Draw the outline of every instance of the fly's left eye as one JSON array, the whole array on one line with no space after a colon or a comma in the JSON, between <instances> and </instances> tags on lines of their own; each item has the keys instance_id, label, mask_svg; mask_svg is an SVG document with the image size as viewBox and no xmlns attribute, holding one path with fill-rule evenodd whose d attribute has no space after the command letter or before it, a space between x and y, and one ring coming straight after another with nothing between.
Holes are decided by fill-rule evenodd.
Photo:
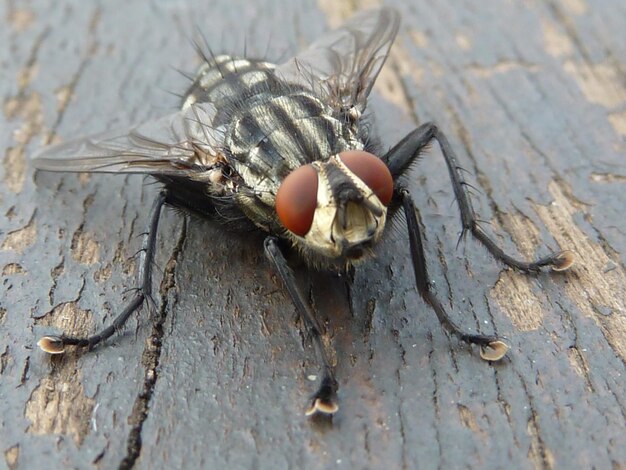
<instances>
[{"instance_id":1,"label":"fly's left eye","mask_svg":"<svg viewBox=\"0 0 626 470\"><path fill-rule=\"evenodd\" d=\"M383 205L387 206L391 200L393 192L393 179L391 174L384 162L371 153L359 150L352 150L339 153L339 157L348 168L371 189Z\"/></svg>"},{"instance_id":2,"label":"fly's left eye","mask_svg":"<svg viewBox=\"0 0 626 470\"><path fill-rule=\"evenodd\" d=\"M298 168L288 175L282 183L277 191L275 204L276 211L279 218L284 227L299 236L304 236L310 230L317 205L318 174L312 165L305 165Z\"/></svg>"}]
</instances>

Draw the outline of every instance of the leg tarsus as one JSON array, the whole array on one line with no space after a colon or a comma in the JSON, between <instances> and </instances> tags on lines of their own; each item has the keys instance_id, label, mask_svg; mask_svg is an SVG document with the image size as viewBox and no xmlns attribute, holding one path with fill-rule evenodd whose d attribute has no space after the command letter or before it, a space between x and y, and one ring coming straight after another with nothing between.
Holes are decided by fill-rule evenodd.
<instances>
[{"instance_id":1,"label":"leg tarsus","mask_svg":"<svg viewBox=\"0 0 626 470\"><path fill-rule=\"evenodd\" d=\"M310 406L306 410L307 417L318 413L325 414L335 414L338 410L337 394L338 386L331 366L326 354L321 338L321 329L316 317L297 286L294 276L278 245L275 237L270 236L265 239L264 246L267 258L272 262L295 305L296 309L302 320L313 344L322 374L319 388L312 397Z\"/></svg>"},{"instance_id":2,"label":"leg tarsus","mask_svg":"<svg viewBox=\"0 0 626 470\"><path fill-rule=\"evenodd\" d=\"M113 320L112 324L90 337L76 337L63 335L57 336L44 336L37 343L42 350L50 354L62 354L65 350L65 346L86 347L90 350L103 341L109 338L122 328L131 315L141 307L146 299L151 299L152 275L152 264L155 254L157 230L161 212L168 195L166 190L162 190L154 201L150 214L149 227L144 240L144 244L141 250L145 254L140 267L140 286L137 293L120 314Z\"/></svg>"},{"instance_id":3,"label":"leg tarsus","mask_svg":"<svg viewBox=\"0 0 626 470\"><path fill-rule=\"evenodd\" d=\"M336 413L339 408L337 398L338 385L335 379L330 375L326 375L323 379L317 392L312 396L310 405L304 414L307 416L311 416L317 414L322 414L331 415Z\"/></svg>"}]
</instances>

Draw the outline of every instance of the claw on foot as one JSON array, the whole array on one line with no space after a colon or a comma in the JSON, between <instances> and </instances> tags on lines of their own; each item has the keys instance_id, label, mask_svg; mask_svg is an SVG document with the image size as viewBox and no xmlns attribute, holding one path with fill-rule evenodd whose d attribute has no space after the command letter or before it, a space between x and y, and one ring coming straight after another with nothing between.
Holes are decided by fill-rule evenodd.
<instances>
[{"instance_id":1,"label":"claw on foot","mask_svg":"<svg viewBox=\"0 0 626 470\"><path fill-rule=\"evenodd\" d=\"M44 352L51 354L63 354L65 351L65 345L63 341L60 337L54 336L44 336L36 343Z\"/></svg>"},{"instance_id":2,"label":"claw on foot","mask_svg":"<svg viewBox=\"0 0 626 470\"><path fill-rule=\"evenodd\" d=\"M567 270L574 264L576 257L574 252L570 250L564 250L559 253L554 257L554 261L552 267L552 271L559 272Z\"/></svg>"},{"instance_id":3,"label":"claw on foot","mask_svg":"<svg viewBox=\"0 0 626 470\"><path fill-rule=\"evenodd\" d=\"M318 413L329 415L331 415L337 412L339 408L338 404L334 401L325 400L316 396L313 400L310 406L305 413L306 416L310 416L314 415Z\"/></svg>"},{"instance_id":4,"label":"claw on foot","mask_svg":"<svg viewBox=\"0 0 626 470\"><path fill-rule=\"evenodd\" d=\"M506 354L509 348L507 344L502 341L498 340L494 340L487 344L488 345L481 346L480 354L481 358L487 361L497 361L503 358Z\"/></svg>"}]
</instances>

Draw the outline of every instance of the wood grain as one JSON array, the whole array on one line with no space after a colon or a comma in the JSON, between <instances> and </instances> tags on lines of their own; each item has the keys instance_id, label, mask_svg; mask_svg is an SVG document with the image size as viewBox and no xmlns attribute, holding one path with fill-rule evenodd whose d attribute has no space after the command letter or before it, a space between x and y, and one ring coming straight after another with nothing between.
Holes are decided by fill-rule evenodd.
<instances>
[{"instance_id":1,"label":"wood grain","mask_svg":"<svg viewBox=\"0 0 626 470\"><path fill-rule=\"evenodd\" d=\"M286 57L353 13L376 2L284 1L101 2L31 0L0 3L0 89L3 111L0 115L0 264L3 273L0 301L0 445L6 467L271 468L592 468L625 468L626 256L626 8L620 0L537 0L432 2L388 1L402 12L403 27L369 104L383 145L391 146L419 123L433 119L447 134L479 193L472 200L486 227L510 253L530 258L561 248L575 249L578 264L568 273L526 276L501 267L472 239L455 248L460 226L442 157L435 146L412 171L408 183L422 214L430 269L438 293L453 316L467 328L506 336L513 347L504 363L489 366L476 351L448 337L414 288L403 219L395 221L376 257L348 276L298 270L298 277L326 325L326 342L335 348L341 410L331 422L306 420L303 413L316 369L311 346L302 333L291 302L263 256L261 239L223 234L218 227L166 210L160 232L154 306L132 320L124 332L93 352L48 358L34 346L39 335L55 331L88 333L108 323L123 304L124 290L135 285L136 253L157 188L138 176L34 174L29 160L34 150L49 142L128 125L175 109L178 99L165 91L182 92L187 82L170 67L192 71L199 62L187 40L201 30L216 51L257 53L275 60Z\"/></svg>"}]
</instances>

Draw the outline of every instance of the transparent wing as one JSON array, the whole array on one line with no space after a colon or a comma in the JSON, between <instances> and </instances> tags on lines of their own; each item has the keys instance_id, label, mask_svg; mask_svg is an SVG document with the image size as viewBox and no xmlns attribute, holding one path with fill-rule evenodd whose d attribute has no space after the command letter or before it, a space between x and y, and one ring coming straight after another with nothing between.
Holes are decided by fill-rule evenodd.
<instances>
[{"instance_id":1,"label":"transparent wing","mask_svg":"<svg viewBox=\"0 0 626 470\"><path fill-rule=\"evenodd\" d=\"M49 171L78 172L138 173L181 175L186 175L193 171L201 171L206 168L205 159L216 152L218 132L211 126L216 111L211 103L199 103L177 113L144 123L128 131L111 131L70 141L42 149L34 156L34 165L37 169Z\"/></svg>"},{"instance_id":2,"label":"transparent wing","mask_svg":"<svg viewBox=\"0 0 626 470\"><path fill-rule=\"evenodd\" d=\"M367 99L380 70L386 59L398 31L400 19L396 10L389 8L361 12L355 15L339 28L318 39L298 55L276 68L276 74L288 82L295 83L326 93L334 107L348 109L354 106L361 112L365 109Z\"/></svg>"}]
</instances>

